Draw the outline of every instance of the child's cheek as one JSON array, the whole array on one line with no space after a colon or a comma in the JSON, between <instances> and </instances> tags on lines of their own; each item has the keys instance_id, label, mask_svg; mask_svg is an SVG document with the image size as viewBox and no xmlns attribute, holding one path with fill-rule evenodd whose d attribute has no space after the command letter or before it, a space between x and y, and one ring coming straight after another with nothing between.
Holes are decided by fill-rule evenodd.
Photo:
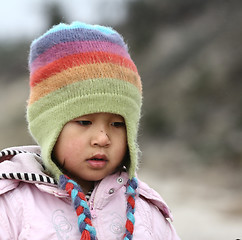
<instances>
[{"instance_id":1,"label":"child's cheek","mask_svg":"<svg viewBox=\"0 0 242 240\"><path fill-rule=\"evenodd\" d=\"M67 145L65 153L66 157L70 156L69 157L77 158L81 156L86 149L85 141L82 139L70 139L69 143L68 141L68 147Z\"/></svg>"}]
</instances>

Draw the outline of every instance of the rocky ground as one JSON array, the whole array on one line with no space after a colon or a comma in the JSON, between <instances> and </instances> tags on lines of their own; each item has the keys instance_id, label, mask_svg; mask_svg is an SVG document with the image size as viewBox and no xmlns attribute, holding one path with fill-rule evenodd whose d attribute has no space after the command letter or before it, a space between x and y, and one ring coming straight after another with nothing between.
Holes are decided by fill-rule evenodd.
<instances>
[{"instance_id":1,"label":"rocky ground","mask_svg":"<svg viewBox=\"0 0 242 240\"><path fill-rule=\"evenodd\" d=\"M160 159L160 170L154 170L158 167L153 168L144 163L140 170L140 177L161 194L171 209L174 219L174 225L181 238L185 240L213 240L217 239L222 240L229 240L242 239L242 184L241 170L229 169L224 166L217 166L207 167L203 165L197 165L185 163L181 171L176 170L180 167L182 163L169 166ZM157 156L162 148L157 148ZM162 167L163 162L165 167Z\"/></svg>"}]
</instances>

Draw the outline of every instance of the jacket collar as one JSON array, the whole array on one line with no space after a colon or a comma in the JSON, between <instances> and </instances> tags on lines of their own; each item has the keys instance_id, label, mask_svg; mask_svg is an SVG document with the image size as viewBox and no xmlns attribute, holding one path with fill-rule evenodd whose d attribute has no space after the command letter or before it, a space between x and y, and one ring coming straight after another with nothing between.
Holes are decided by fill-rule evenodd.
<instances>
[{"instance_id":1,"label":"jacket collar","mask_svg":"<svg viewBox=\"0 0 242 240\"><path fill-rule=\"evenodd\" d=\"M21 181L31 183L38 184L42 184L50 186L54 186L58 184L55 179L51 177L46 173L45 174L45 169L42 163L40 155L40 148L37 146L29 146L25 147L17 147L5 149L0 152L0 179L4 181L0 181L0 193L3 193L9 190L9 188L15 188Z\"/></svg>"},{"instance_id":2,"label":"jacket collar","mask_svg":"<svg viewBox=\"0 0 242 240\"><path fill-rule=\"evenodd\" d=\"M101 209L105 207L105 205L109 203L114 195L120 191L124 194L125 194L126 189L126 185L129 178L128 174L125 172L121 172L123 173L118 173L108 176L98 183L93 192L90 201L90 205L95 198L95 209L96 208ZM159 194L145 183L138 179L138 187L137 194L144 199L156 206L161 212L164 216L166 218L170 218L171 221L173 221L173 218L170 210L168 206ZM96 199L95 196L95 195L99 196Z\"/></svg>"}]
</instances>

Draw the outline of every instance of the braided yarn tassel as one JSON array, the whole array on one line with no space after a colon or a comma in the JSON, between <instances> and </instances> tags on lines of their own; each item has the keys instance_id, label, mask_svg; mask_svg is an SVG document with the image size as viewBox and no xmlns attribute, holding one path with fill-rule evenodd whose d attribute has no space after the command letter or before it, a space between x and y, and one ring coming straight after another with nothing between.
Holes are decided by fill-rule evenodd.
<instances>
[{"instance_id":1,"label":"braided yarn tassel","mask_svg":"<svg viewBox=\"0 0 242 240\"><path fill-rule=\"evenodd\" d=\"M124 240L131 240L133 237L134 226L135 220L134 214L135 210L135 201L136 191L138 184L137 178L133 177L133 178L128 180L127 184L126 193L128 195L127 204L127 213L126 230L124 237Z\"/></svg>"},{"instance_id":2,"label":"braided yarn tassel","mask_svg":"<svg viewBox=\"0 0 242 240\"><path fill-rule=\"evenodd\" d=\"M79 230L81 233L81 240L96 240L96 231L91 222L91 216L89 208L84 194L82 190L79 185L68 177L64 175L61 175L59 179L59 185L61 189L66 190L69 195L70 195L76 211L76 213L78 217L78 222Z\"/></svg>"}]
</instances>

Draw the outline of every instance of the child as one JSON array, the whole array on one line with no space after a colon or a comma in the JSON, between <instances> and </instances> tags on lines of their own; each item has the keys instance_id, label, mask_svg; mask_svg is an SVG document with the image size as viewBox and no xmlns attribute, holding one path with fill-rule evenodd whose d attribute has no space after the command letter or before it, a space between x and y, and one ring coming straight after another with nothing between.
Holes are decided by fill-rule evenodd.
<instances>
[{"instance_id":1,"label":"child","mask_svg":"<svg viewBox=\"0 0 242 240\"><path fill-rule=\"evenodd\" d=\"M118 33L109 27L74 22L70 25L60 24L52 28L31 44L29 60L30 78L30 93L27 109L27 119L30 132L39 146L30 146L5 149L0 154L0 238L9 240L26 239L70 240L81 239L86 240L143 239L172 240L179 239L174 229L167 218L172 218L167 206L159 195L136 177L136 173L138 162L138 147L136 143L142 98L142 85L135 65L129 55L127 47Z\"/></svg>"}]
</instances>

